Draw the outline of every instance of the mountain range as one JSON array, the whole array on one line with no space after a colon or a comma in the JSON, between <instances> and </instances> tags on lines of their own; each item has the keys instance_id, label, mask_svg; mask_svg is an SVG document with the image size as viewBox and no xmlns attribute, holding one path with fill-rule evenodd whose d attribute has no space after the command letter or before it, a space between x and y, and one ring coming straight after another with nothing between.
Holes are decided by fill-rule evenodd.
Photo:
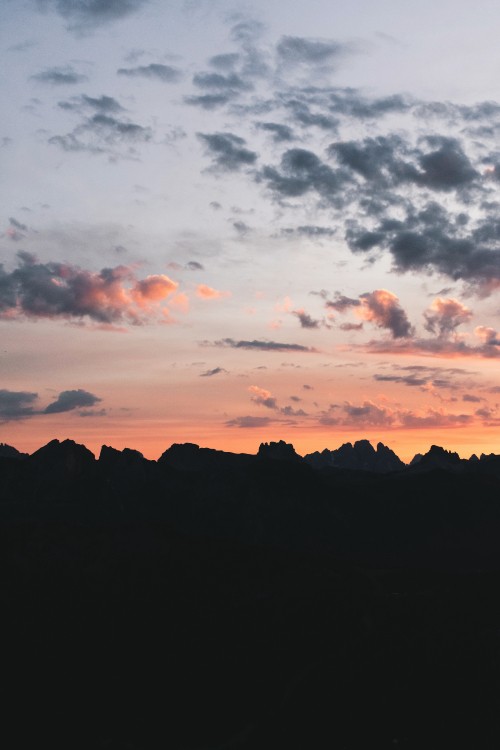
<instances>
[{"instance_id":1,"label":"mountain range","mask_svg":"<svg viewBox=\"0 0 500 750\"><path fill-rule=\"evenodd\" d=\"M279 748L422 749L500 747L498 716L500 663L500 455L462 458L435 445L406 466L389 447L362 440L301 457L286 441L262 443L256 455L228 453L188 443L172 445L154 462L135 450L102 446L99 456L72 440L53 440L29 455L0 444L0 584L4 649L0 679L4 745L13 750L36 746L42 737L53 750L161 750L275 750Z\"/></svg>"},{"instance_id":2,"label":"mountain range","mask_svg":"<svg viewBox=\"0 0 500 750\"><path fill-rule=\"evenodd\" d=\"M426 454L417 453L409 463L405 464L394 451L379 441L375 449L367 439L344 443L337 449L326 449L301 456L296 452L292 444L281 441L260 444L257 454L240 454L209 448L203 448L193 443L174 443L155 461L148 460L137 450L126 448L121 451L106 445L102 446L98 460L85 446L68 439L61 441L54 439L31 454L22 453L13 446L0 442L0 459L12 459L26 461L26 466L57 471L74 476L90 471L96 466L110 471L125 467L145 470L155 464L185 472L219 468L235 468L248 466L257 460L263 459L308 464L312 469L321 471L334 469L381 474L438 469L457 472L486 470L496 474L500 472L500 455L482 453L479 458L474 454L468 459L463 459L456 453L433 444Z\"/></svg>"}]
</instances>

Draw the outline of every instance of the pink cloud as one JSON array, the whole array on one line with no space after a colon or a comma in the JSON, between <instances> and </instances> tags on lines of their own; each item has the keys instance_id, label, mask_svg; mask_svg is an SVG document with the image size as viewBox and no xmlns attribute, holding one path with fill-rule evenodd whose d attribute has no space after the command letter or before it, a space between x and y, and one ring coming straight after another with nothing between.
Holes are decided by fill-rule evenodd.
<instances>
[{"instance_id":1,"label":"pink cloud","mask_svg":"<svg viewBox=\"0 0 500 750\"><path fill-rule=\"evenodd\" d=\"M114 324L124 322L139 324L145 323L156 312L163 314L162 303L177 289L178 284L165 275L152 275L142 279L137 279L133 268L121 265L113 268L105 268L98 272L88 271L69 264L53 262L39 263L35 257L27 253L18 253L19 265L11 274L0 269L0 317L7 320L22 317L79 320L87 318L98 324Z\"/></svg>"},{"instance_id":2,"label":"pink cloud","mask_svg":"<svg viewBox=\"0 0 500 750\"><path fill-rule=\"evenodd\" d=\"M196 288L196 294L199 298L204 299L218 299L230 296L231 293L227 291L221 291L211 287L204 284L198 284Z\"/></svg>"},{"instance_id":3,"label":"pink cloud","mask_svg":"<svg viewBox=\"0 0 500 750\"><path fill-rule=\"evenodd\" d=\"M446 298L436 297L424 314L425 322L425 328L430 332L435 333L443 337L447 336L454 332L459 325L469 322L472 317L472 311L459 301L453 298Z\"/></svg>"}]
</instances>

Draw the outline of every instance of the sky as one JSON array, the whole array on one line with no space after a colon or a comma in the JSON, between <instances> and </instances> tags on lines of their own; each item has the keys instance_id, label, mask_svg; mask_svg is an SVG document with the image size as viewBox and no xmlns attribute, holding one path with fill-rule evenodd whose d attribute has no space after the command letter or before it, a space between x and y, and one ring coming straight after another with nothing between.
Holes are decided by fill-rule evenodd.
<instances>
[{"instance_id":1,"label":"sky","mask_svg":"<svg viewBox=\"0 0 500 750\"><path fill-rule=\"evenodd\" d=\"M301 455L361 439L385 442L405 460L437 443L463 456L500 451L500 166L499 7L494 1L423 0L411 4L393 0L254 0L251 4L225 0L3 0L0 11L2 121L0 127L0 440L29 453L54 438L73 438L98 454L101 444L134 448L155 459L175 441L253 454L261 441L287 440Z\"/></svg>"}]
</instances>

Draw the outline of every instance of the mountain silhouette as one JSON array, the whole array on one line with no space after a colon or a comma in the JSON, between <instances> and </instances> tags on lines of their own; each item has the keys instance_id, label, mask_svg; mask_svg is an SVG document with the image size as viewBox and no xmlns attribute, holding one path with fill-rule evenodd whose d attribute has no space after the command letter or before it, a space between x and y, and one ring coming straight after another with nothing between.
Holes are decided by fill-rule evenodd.
<instances>
[{"instance_id":1,"label":"mountain silhouette","mask_svg":"<svg viewBox=\"0 0 500 750\"><path fill-rule=\"evenodd\" d=\"M55 750L140 750L144 748L272 750L279 748L389 748L499 747L500 654L498 648L500 569L500 457L493 454L465 460L435 445L415 465L406 467L388 447L362 440L300 458L291 444L281 441L261 444L256 455L223 452L189 443L171 445L157 461L146 459L139 451L102 446L98 459L84 446L70 440L53 440L27 457L0 454L0 585L2 593L2 632L6 646L0 677L3 698L2 735L6 747L21 750L43 742Z\"/></svg>"},{"instance_id":2,"label":"mountain silhouette","mask_svg":"<svg viewBox=\"0 0 500 750\"><path fill-rule=\"evenodd\" d=\"M330 450L326 449L321 452L315 452L305 456L304 460L317 469L329 467L357 471L366 471L378 473L387 473L404 469L405 465L391 449L379 442L376 451L368 440L359 440L353 444L349 442L344 444L336 450Z\"/></svg>"}]
</instances>

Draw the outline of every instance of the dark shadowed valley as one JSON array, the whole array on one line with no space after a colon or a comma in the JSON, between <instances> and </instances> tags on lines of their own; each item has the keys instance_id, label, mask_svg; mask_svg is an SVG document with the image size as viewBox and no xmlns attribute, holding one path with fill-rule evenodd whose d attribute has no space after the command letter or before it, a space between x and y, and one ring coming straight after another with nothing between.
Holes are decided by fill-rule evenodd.
<instances>
[{"instance_id":1,"label":"dark shadowed valley","mask_svg":"<svg viewBox=\"0 0 500 750\"><path fill-rule=\"evenodd\" d=\"M302 457L287 443L262 444L257 455L227 453L187 444L170 446L157 461L146 460L138 451L103 447L98 459L81 444L53 441L28 457L8 445L0 445L0 579L3 643L1 679L4 747L95 748L99 750L329 748L349 750L500 747L500 455L466 459L435 446L407 466L387 447L362 441Z\"/></svg>"}]
</instances>

